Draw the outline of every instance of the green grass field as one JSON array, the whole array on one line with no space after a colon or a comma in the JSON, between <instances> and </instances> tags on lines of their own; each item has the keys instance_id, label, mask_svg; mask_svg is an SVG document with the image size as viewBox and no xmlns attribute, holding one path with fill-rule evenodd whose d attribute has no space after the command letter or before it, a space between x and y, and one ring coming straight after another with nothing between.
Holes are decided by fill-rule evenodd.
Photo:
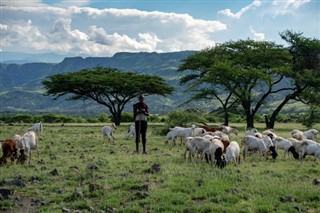
<instances>
[{"instance_id":1,"label":"green grass field","mask_svg":"<svg viewBox=\"0 0 320 213\"><path fill-rule=\"evenodd\" d=\"M280 150L279 157L275 160L266 160L255 159L251 155L237 167L232 164L223 169L219 169L199 160L188 164L183 157L184 147L179 145L175 146L163 143L167 137L157 134L158 129L163 128L163 124L149 124L147 139L147 147L148 155L134 154L135 146L134 139L125 140L124 138L130 124L122 124L115 132L116 141L112 143L103 142L101 131L103 124L80 124L50 125L44 124L44 136L41 138L39 148L41 161L38 163L37 152L33 151L31 165L9 164L0 167L0 188L14 189L14 194L8 199L0 199L0 212L7 212L72 212L242 212L246 213L251 212L306 212L313 213L320 212L320 185L313 184L313 179L320 179L320 164L314 164L310 155L302 162L296 160L282 159L283 154ZM20 125L15 126L1 125L0 140L11 137L15 134L22 134L32 125ZM275 130L279 136L289 137L292 129L305 129L302 125L290 123L291 124L277 124ZM231 139L237 141L242 147L241 140L244 134L244 124L230 124L239 128L239 136L232 135ZM257 124L256 127L263 131L264 124Z\"/></svg>"}]
</instances>

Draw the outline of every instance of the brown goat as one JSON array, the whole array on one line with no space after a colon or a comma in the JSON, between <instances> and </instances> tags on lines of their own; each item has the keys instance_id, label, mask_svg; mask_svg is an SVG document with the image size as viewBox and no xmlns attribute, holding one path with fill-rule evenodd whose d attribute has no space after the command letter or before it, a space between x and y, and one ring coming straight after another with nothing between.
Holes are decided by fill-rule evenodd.
<instances>
[{"instance_id":1,"label":"brown goat","mask_svg":"<svg viewBox=\"0 0 320 213\"><path fill-rule=\"evenodd\" d=\"M209 132L223 131L222 130L224 129L221 127L212 127L207 124L203 122L198 122L204 125L196 125L199 127L204 129Z\"/></svg>"},{"instance_id":2,"label":"brown goat","mask_svg":"<svg viewBox=\"0 0 320 213\"><path fill-rule=\"evenodd\" d=\"M7 162L7 158L11 157L11 161L14 161L14 158L16 158L17 152L17 150L15 146L15 142L11 139L6 139L2 144L2 150L3 154L1 158L0 159L0 165L6 164Z\"/></svg>"}]
</instances>

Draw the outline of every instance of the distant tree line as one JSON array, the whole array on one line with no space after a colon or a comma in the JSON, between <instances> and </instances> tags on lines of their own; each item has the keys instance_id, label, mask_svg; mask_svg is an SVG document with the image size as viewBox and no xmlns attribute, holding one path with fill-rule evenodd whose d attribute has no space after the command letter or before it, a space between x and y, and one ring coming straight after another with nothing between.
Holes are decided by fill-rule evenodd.
<instances>
[{"instance_id":1,"label":"distant tree line","mask_svg":"<svg viewBox=\"0 0 320 213\"><path fill-rule=\"evenodd\" d=\"M61 114L49 113L40 115L26 114L28 113L20 114L16 114L12 115L3 113L0 116L0 123L9 124L30 124L39 122L46 123L109 123L114 122L113 116L105 113L101 113L96 116L88 116L86 117L73 115L73 116ZM184 126L186 127L201 122L223 124L224 120L224 115L223 111L212 113L203 112L198 110L189 109L187 110L180 110L172 111L166 114L160 115L151 115L149 118L149 122L162 123L166 126L165 130L175 126ZM308 112L302 115L300 114L279 114L278 121L282 123L287 123L291 122L302 123L307 127L311 127L320 120L320 108L312 108L312 110L308 110ZM229 120L232 123L245 123L245 115L237 113L230 113ZM128 112L122 112L122 122L133 123L133 114ZM262 123L264 122L264 115L257 115L255 118L255 122Z\"/></svg>"}]
</instances>

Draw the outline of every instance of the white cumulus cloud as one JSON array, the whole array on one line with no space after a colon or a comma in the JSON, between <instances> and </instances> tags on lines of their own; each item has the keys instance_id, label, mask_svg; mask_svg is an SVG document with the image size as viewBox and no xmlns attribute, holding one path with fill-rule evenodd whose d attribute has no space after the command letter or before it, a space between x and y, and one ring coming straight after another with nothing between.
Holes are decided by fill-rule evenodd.
<instances>
[{"instance_id":1,"label":"white cumulus cloud","mask_svg":"<svg viewBox=\"0 0 320 213\"><path fill-rule=\"evenodd\" d=\"M99 9L87 7L81 7L73 6L65 8L53 6L45 6L38 1L38 6L15 6L9 5L0 7L5 18L1 20L1 28L6 28L6 31L1 33L3 50L14 49L22 51L30 51L30 47L35 51L52 52L88 56L109 56L119 52L127 51L130 52L139 52L143 51L152 52L166 52L188 50L199 50L209 46L215 45L212 35L216 32L227 30L227 25L218 21L197 19L187 14L168 13L156 11L150 12L142 11L135 9Z\"/></svg>"},{"instance_id":2,"label":"white cumulus cloud","mask_svg":"<svg viewBox=\"0 0 320 213\"><path fill-rule=\"evenodd\" d=\"M243 8L241 8L241 10L235 13L234 13L229 9L222 10L217 13L223 15L233 18L240 19L241 16L245 13L251 10L252 9L259 7L261 5L261 1L259 0L254 0L252 3L247 6Z\"/></svg>"},{"instance_id":3,"label":"white cumulus cloud","mask_svg":"<svg viewBox=\"0 0 320 213\"><path fill-rule=\"evenodd\" d=\"M274 0L272 1L272 5L273 13L276 15L281 15L289 13L293 13L299 9L299 8L308 3L312 1L310 0L285 0L287 1L279 0Z\"/></svg>"}]
</instances>

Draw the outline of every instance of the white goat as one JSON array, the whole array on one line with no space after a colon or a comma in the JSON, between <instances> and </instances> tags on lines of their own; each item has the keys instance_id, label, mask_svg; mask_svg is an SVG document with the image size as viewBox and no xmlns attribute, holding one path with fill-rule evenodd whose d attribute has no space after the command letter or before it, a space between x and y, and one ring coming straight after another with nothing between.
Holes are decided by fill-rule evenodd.
<instances>
[{"instance_id":1,"label":"white goat","mask_svg":"<svg viewBox=\"0 0 320 213\"><path fill-rule=\"evenodd\" d=\"M296 151L297 152L299 153L299 150L301 149L299 149L301 145L301 141L294 138L287 138L287 140L289 140L292 144Z\"/></svg>"},{"instance_id":2,"label":"white goat","mask_svg":"<svg viewBox=\"0 0 320 213\"><path fill-rule=\"evenodd\" d=\"M43 130L43 126L41 122L34 124L33 126L28 129L28 131L33 131L39 135L40 136L42 136Z\"/></svg>"},{"instance_id":3,"label":"white goat","mask_svg":"<svg viewBox=\"0 0 320 213\"><path fill-rule=\"evenodd\" d=\"M247 130L245 131L245 135L254 135L259 132L258 131L258 130L254 128L253 129Z\"/></svg>"},{"instance_id":4,"label":"white goat","mask_svg":"<svg viewBox=\"0 0 320 213\"><path fill-rule=\"evenodd\" d=\"M238 135L238 130L232 127L223 125L220 125L221 129L222 127L222 132L228 135L230 135L232 133L236 135Z\"/></svg>"},{"instance_id":5,"label":"white goat","mask_svg":"<svg viewBox=\"0 0 320 213\"><path fill-rule=\"evenodd\" d=\"M212 142L210 140L202 137L187 137L185 141L185 157L190 160L195 157L195 154L197 154L201 155L204 151L206 149L210 146L208 145ZM186 155L189 154L189 156Z\"/></svg>"},{"instance_id":6,"label":"white goat","mask_svg":"<svg viewBox=\"0 0 320 213\"><path fill-rule=\"evenodd\" d=\"M305 132L295 129L291 132L292 137L297 139L300 140L308 139L313 140L315 141L319 132L317 131L319 130L314 129L310 129L306 131L303 131Z\"/></svg>"},{"instance_id":7,"label":"white goat","mask_svg":"<svg viewBox=\"0 0 320 213\"><path fill-rule=\"evenodd\" d=\"M130 126L128 131L125 137L125 138L127 141L132 134L134 138L135 136L135 124L131 124L131 126Z\"/></svg>"},{"instance_id":8,"label":"white goat","mask_svg":"<svg viewBox=\"0 0 320 213\"><path fill-rule=\"evenodd\" d=\"M269 129L264 131L263 130L262 135L266 135L270 137L271 139L272 140L273 140L278 137L274 130L273 129Z\"/></svg>"},{"instance_id":9,"label":"white goat","mask_svg":"<svg viewBox=\"0 0 320 213\"><path fill-rule=\"evenodd\" d=\"M296 151L291 141L282 137L278 137L274 139L274 143L276 150L280 149L284 150L283 160L284 159L285 159L286 154L287 154L289 158L289 152L291 152L292 153L294 158L297 159L299 158L299 154Z\"/></svg>"},{"instance_id":10,"label":"white goat","mask_svg":"<svg viewBox=\"0 0 320 213\"><path fill-rule=\"evenodd\" d=\"M302 149L301 161L303 157L306 153L307 154L314 156L314 162L316 162L319 157L320 159L320 144L315 142L311 140L304 140L301 145Z\"/></svg>"},{"instance_id":11,"label":"white goat","mask_svg":"<svg viewBox=\"0 0 320 213\"><path fill-rule=\"evenodd\" d=\"M193 136L193 137L197 136L201 136L206 132L205 129L201 128L197 128L194 126L188 128L182 127L178 127L170 128L170 130L168 134L167 135L167 139L166 143L170 140L172 140L174 145L176 144L176 138L179 137L181 138L181 145L183 140L184 142L188 136L189 137Z\"/></svg>"},{"instance_id":12,"label":"white goat","mask_svg":"<svg viewBox=\"0 0 320 213\"><path fill-rule=\"evenodd\" d=\"M229 163L234 162L236 166L240 164L240 148L239 144L235 141L231 141L229 145L226 149L226 162Z\"/></svg>"},{"instance_id":13,"label":"white goat","mask_svg":"<svg viewBox=\"0 0 320 213\"><path fill-rule=\"evenodd\" d=\"M317 148L319 145L320 144L312 140L306 139L301 141L301 146L302 146L300 150L301 151L301 155L302 159L305 155L315 155L315 152Z\"/></svg>"},{"instance_id":14,"label":"white goat","mask_svg":"<svg viewBox=\"0 0 320 213\"><path fill-rule=\"evenodd\" d=\"M243 140L242 140L244 144L243 153L243 159L245 160L249 151L259 151L261 159L264 155L266 159L267 157L268 150L263 140L254 136L250 135L245 135L247 136L244 136ZM254 157L256 157L255 155L254 153Z\"/></svg>"},{"instance_id":15,"label":"white goat","mask_svg":"<svg viewBox=\"0 0 320 213\"><path fill-rule=\"evenodd\" d=\"M39 146L38 142L38 138L35 132L33 131L28 131L22 136L20 140L17 140L16 147L16 149L20 150L20 152L19 161L24 162L26 157L29 157L28 161L29 165L31 161L31 150L35 148L36 148L38 156L38 161L39 159L39 153L38 146ZM20 137L16 135L15 138L17 139ZM25 155L25 151L26 153L28 155Z\"/></svg>"},{"instance_id":16,"label":"white goat","mask_svg":"<svg viewBox=\"0 0 320 213\"><path fill-rule=\"evenodd\" d=\"M318 133L319 133L318 130L314 129L311 129L303 132L304 136L308 137L306 138L308 139L316 141Z\"/></svg>"},{"instance_id":17,"label":"white goat","mask_svg":"<svg viewBox=\"0 0 320 213\"><path fill-rule=\"evenodd\" d=\"M211 144L210 142L209 147L204 150L203 155L205 158L207 162L212 164L214 160L216 162L216 166L220 168L223 168L226 164L225 160L223 158L223 153L225 150L224 144L223 144L219 138L215 138L211 139Z\"/></svg>"},{"instance_id":18,"label":"white goat","mask_svg":"<svg viewBox=\"0 0 320 213\"><path fill-rule=\"evenodd\" d=\"M113 135L113 130L117 129L117 126L113 123L110 125L104 126L102 129L103 138L103 142L106 138L107 136L108 138L108 143L111 139L111 137L114 141L115 139L115 137Z\"/></svg>"},{"instance_id":19,"label":"white goat","mask_svg":"<svg viewBox=\"0 0 320 213\"><path fill-rule=\"evenodd\" d=\"M299 130L295 129L291 132L292 139L293 138L294 138L300 141L308 138L305 137L307 136L304 136L303 132Z\"/></svg>"},{"instance_id":20,"label":"white goat","mask_svg":"<svg viewBox=\"0 0 320 213\"><path fill-rule=\"evenodd\" d=\"M230 141L229 136L225 133L220 131L217 131L213 132L207 133L212 136L218 136L220 139Z\"/></svg>"}]
</instances>

